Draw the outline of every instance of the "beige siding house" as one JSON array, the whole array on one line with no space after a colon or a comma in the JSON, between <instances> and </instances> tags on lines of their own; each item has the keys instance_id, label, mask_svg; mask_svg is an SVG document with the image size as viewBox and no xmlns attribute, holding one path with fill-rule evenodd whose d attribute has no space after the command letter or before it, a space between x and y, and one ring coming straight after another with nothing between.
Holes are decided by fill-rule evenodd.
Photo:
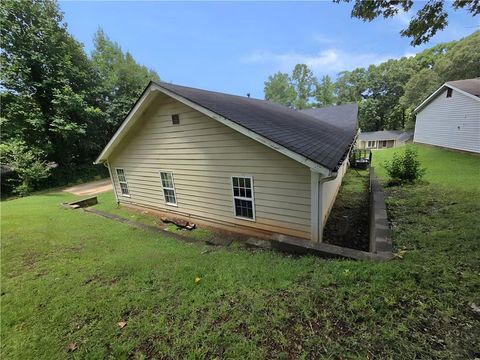
<instances>
[{"instance_id":1,"label":"beige siding house","mask_svg":"<svg viewBox=\"0 0 480 360\"><path fill-rule=\"evenodd\" d=\"M404 145L412 141L413 137L413 131L408 131L404 132L399 130L382 130L384 131L366 132L361 132L358 137L356 147L360 149L368 149L372 150L377 149L382 149L396 147Z\"/></svg>"},{"instance_id":2,"label":"beige siding house","mask_svg":"<svg viewBox=\"0 0 480 360\"><path fill-rule=\"evenodd\" d=\"M166 216L183 218L194 222L265 237L279 234L320 241L324 223L333 204L347 166L348 153L355 133L348 133L294 110L264 101L162 83L151 83L117 132L96 161L109 167L117 200L121 204L155 210ZM296 120L306 126L328 132L322 136L343 136L336 149L330 149L334 144L323 144L329 154L323 164L292 149L286 141L301 141L299 133L288 129L286 125ZM308 142L305 148L318 149L317 145Z\"/></svg>"},{"instance_id":3,"label":"beige siding house","mask_svg":"<svg viewBox=\"0 0 480 360\"><path fill-rule=\"evenodd\" d=\"M427 144L465 151L477 153L480 153L480 78L470 79L447 82L436 91L420 105L415 109L416 115L416 120L414 142Z\"/></svg>"}]
</instances>

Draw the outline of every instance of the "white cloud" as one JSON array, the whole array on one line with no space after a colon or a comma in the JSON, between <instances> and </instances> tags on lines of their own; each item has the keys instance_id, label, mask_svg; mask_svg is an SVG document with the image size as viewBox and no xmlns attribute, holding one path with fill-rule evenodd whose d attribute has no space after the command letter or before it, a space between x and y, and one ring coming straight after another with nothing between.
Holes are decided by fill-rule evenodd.
<instances>
[{"instance_id":1,"label":"white cloud","mask_svg":"<svg viewBox=\"0 0 480 360\"><path fill-rule=\"evenodd\" d=\"M334 48L330 48L314 54L310 54L295 52L276 53L269 51L257 51L253 52L244 58L243 62L247 63L268 65L269 67L278 71L290 72L295 65L301 63L305 64L316 73L325 74L330 74L339 72L345 70L351 70L358 67L365 67L371 64L378 64L394 57L372 53L360 53L348 52Z\"/></svg>"},{"instance_id":2,"label":"white cloud","mask_svg":"<svg viewBox=\"0 0 480 360\"><path fill-rule=\"evenodd\" d=\"M410 21L413 17L413 15L410 11L406 12L403 10L399 8L397 13L394 17L403 27L407 27L409 25Z\"/></svg>"},{"instance_id":3,"label":"white cloud","mask_svg":"<svg viewBox=\"0 0 480 360\"><path fill-rule=\"evenodd\" d=\"M321 33L314 33L312 36L312 40L317 43L322 45L326 45L331 44L338 43L338 39L335 38L330 35L325 35Z\"/></svg>"}]
</instances>

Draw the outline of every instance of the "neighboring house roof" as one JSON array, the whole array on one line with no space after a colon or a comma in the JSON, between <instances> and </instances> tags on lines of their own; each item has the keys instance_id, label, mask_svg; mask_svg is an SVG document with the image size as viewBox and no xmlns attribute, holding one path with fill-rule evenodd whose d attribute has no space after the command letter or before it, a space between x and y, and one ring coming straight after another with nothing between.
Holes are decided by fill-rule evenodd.
<instances>
[{"instance_id":1,"label":"neighboring house roof","mask_svg":"<svg viewBox=\"0 0 480 360\"><path fill-rule=\"evenodd\" d=\"M320 169L325 173L336 171L346 156L355 138L356 131L346 130L290 108L267 101L198 89L161 82L157 83L151 82L127 117L124 122L97 159L96 163L105 161L116 145L124 132L128 131L131 118L151 92L158 91L172 97L226 125L308 166L320 165Z\"/></svg>"},{"instance_id":2,"label":"neighboring house roof","mask_svg":"<svg viewBox=\"0 0 480 360\"><path fill-rule=\"evenodd\" d=\"M450 88L459 92L475 100L480 101L480 78L471 78L473 79L468 79L452 81L447 82L440 87L425 100L416 108L415 107L414 112L417 112L421 110L447 88Z\"/></svg>"},{"instance_id":3,"label":"neighboring house roof","mask_svg":"<svg viewBox=\"0 0 480 360\"><path fill-rule=\"evenodd\" d=\"M403 134L399 136L396 140L401 141L407 141L413 139L414 133L414 131L412 130L410 130L403 133Z\"/></svg>"},{"instance_id":4,"label":"neighboring house roof","mask_svg":"<svg viewBox=\"0 0 480 360\"><path fill-rule=\"evenodd\" d=\"M461 90L477 97L480 97L480 78L472 78L474 79L470 79L451 81L446 83L447 86Z\"/></svg>"},{"instance_id":5,"label":"neighboring house roof","mask_svg":"<svg viewBox=\"0 0 480 360\"><path fill-rule=\"evenodd\" d=\"M358 125L358 105L355 103L348 104L325 107L323 108L313 108L301 110L301 112L319 119L325 122L351 132L356 132Z\"/></svg>"},{"instance_id":6,"label":"neighboring house roof","mask_svg":"<svg viewBox=\"0 0 480 360\"><path fill-rule=\"evenodd\" d=\"M361 141L379 141L394 140L398 140L405 141L413 137L413 131L409 131L405 132L398 130L382 130L384 131L366 132L360 132L358 139Z\"/></svg>"}]
</instances>

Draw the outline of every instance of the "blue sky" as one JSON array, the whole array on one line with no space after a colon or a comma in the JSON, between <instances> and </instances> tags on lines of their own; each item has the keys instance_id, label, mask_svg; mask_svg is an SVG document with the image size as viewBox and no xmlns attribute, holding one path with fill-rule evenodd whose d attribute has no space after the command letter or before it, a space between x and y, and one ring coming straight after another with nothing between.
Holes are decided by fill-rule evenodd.
<instances>
[{"instance_id":1,"label":"blue sky","mask_svg":"<svg viewBox=\"0 0 480 360\"><path fill-rule=\"evenodd\" d=\"M93 33L101 26L108 36L119 44L123 50L131 52L137 61L157 71L162 80L179 84L241 95L251 93L252 97L263 98L263 83L269 75L277 71L290 72L296 63L306 63L318 77L327 74L334 76L340 71L381 62L386 59L413 54L438 43L460 39L478 29L478 21L464 11L450 11L448 28L434 37L427 46L411 47L407 38L402 38L399 33L413 13L403 13L393 19L378 19L370 23L350 18L351 4L337 4L330 2L204 2L60 2L60 8L64 12L69 31L77 40L83 43L87 52L91 53Z\"/></svg>"}]
</instances>

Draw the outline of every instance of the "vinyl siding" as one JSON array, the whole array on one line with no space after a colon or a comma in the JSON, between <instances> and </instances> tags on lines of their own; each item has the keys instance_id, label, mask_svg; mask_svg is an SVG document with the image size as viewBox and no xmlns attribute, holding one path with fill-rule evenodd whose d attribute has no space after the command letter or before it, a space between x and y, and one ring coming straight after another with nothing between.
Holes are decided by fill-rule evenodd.
<instances>
[{"instance_id":1,"label":"vinyl siding","mask_svg":"<svg viewBox=\"0 0 480 360\"><path fill-rule=\"evenodd\" d=\"M347 158L338 170L338 174L336 178L330 181L328 181L323 184L322 213L323 215L322 224L325 225L328 218L330 212L333 206L344 176L348 168L348 155Z\"/></svg>"},{"instance_id":2,"label":"vinyl siding","mask_svg":"<svg viewBox=\"0 0 480 360\"><path fill-rule=\"evenodd\" d=\"M446 89L427 105L417 114L414 138L414 142L422 143L466 151L480 153L480 102L454 90L452 92L452 97L446 99Z\"/></svg>"},{"instance_id":3,"label":"vinyl siding","mask_svg":"<svg viewBox=\"0 0 480 360\"><path fill-rule=\"evenodd\" d=\"M115 188L120 202L146 207L166 212L233 226L252 228L306 238L310 238L310 169L291 159L164 95L159 95L114 151L108 160L114 177ZM256 222L234 217L231 176L253 176ZM173 171L178 206L165 205L159 174L160 170ZM130 198L121 195L115 168L123 168L129 186ZM180 114L180 125L172 125L171 114Z\"/></svg>"}]
</instances>

